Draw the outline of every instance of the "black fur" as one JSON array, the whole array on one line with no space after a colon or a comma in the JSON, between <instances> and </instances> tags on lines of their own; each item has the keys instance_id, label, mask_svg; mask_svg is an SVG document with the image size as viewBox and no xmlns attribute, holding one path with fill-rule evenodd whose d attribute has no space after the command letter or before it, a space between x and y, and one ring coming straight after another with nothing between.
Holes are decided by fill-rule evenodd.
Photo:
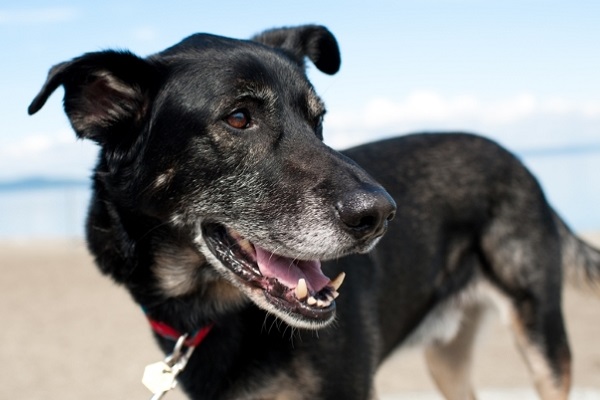
<instances>
[{"instance_id":1,"label":"black fur","mask_svg":"<svg viewBox=\"0 0 600 400\"><path fill-rule=\"evenodd\" d=\"M433 350L449 346L473 306L485 303L487 295L504 305L518 341L536 377L543 398L563 398L570 387L569 351L560 309L562 276L567 264L575 260L595 280L598 274L597 252L576 239L548 205L537 182L515 157L489 140L462 133L412 135L369 144L339 154L321 143L321 122L325 109L305 76L305 56L322 71L333 75L341 66L336 40L324 26L272 29L247 42L204 34L193 35L167 50L144 59L126 52L108 51L88 54L53 67L44 86L28 110L35 114L59 85L65 88L64 108L78 136L96 141L101 147L87 225L88 245L102 271L127 288L153 319L162 321L185 333L214 322L214 328L195 353L181 376L182 387L193 399L374 399L373 377L379 363L395 348L407 342L418 342ZM235 233L282 256L303 260L322 259L324 274L333 278L343 270L348 275L337 301L326 307L304 307L285 299L291 289L260 277L243 280L235 269L245 253ZM230 255L219 254L220 243L234 243ZM157 338L165 353L173 350L173 341ZM437 381L448 396L448 382ZM450 317L447 327L435 321Z\"/></svg>"}]
</instances>

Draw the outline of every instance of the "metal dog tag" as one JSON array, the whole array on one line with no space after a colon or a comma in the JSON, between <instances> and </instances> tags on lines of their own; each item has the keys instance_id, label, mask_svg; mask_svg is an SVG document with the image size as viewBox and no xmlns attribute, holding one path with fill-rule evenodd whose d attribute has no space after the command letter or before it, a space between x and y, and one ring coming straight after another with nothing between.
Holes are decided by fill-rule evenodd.
<instances>
[{"instance_id":1,"label":"metal dog tag","mask_svg":"<svg viewBox=\"0 0 600 400\"><path fill-rule=\"evenodd\" d=\"M161 394L170 391L175 387L177 383L175 379L177 372L172 369L166 362L160 361L146 366L144 372L142 379L142 383L154 394Z\"/></svg>"},{"instance_id":2,"label":"metal dog tag","mask_svg":"<svg viewBox=\"0 0 600 400\"><path fill-rule=\"evenodd\" d=\"M151 400L160 400L169 391L175 388L177 384L176 378L178 374L182 372L196 347L192 346L185 349L187 334L179 337L176 343L172 354L166 357L164 361L153 363L146 366L144 372L142 379L142 383L153 393Z\"/></svg>"}]
</instances>

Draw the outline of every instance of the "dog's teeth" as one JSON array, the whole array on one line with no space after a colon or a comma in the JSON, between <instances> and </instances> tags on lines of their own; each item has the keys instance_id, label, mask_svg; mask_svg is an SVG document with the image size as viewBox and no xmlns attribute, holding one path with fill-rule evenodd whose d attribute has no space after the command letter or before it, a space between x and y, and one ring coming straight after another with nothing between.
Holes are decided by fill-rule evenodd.
<instances>
[{"instance_id":1,"label":"dog's teeth","mask_svg":"<svg viewBox=\"0 0 600 400\"><path fill-rule=\"evenodd\" d=\"M336 298L333 295L333 293L329 294L326 294L325 296L328 302L330 302L334 300Z\"/></svg>"},{"instance_id":2,"label":"dog's teeth","mask_svg":"<svg viewBox=\"0 0 600 400\"><path fill-rule=\"evenodd\" d=\"M331 297L332 295L333 299L335 299L339 296L339 292L338 292L334 290L334 291L331 292Z\"/></svg>"},{"instance_id":3,"label":"dog's teeth","mask_svg":"<svg viewBox=\"0 0 600 400\"><path fill-rule=\"evenodd\" d=\"M304 300L308 295L308 288L305 279L302 278L298 280L297 288L296 286L295 291L295 293L296 297L300 300Z\"/></svg>"},{"instance_id":4,"label":"dog's teeth","mask_svg":"<svg viewBox=\"0 0 600 400\"><path fill-rule=\"evenodd\" d=\"M343 272L341 272L335 279L331 281L330 285L334 288L335 291L339 290L339 289L343 282L345 278L345 273Z\"/></svg>"},{"instance_id":5,"label":"dog's teeth","mask_svg":"<svg viewBox=\"0 0 600 400\"><path fill-rule=\"evenodd\" d=\"M309 296L311 297L308 297L307 301L308 305L312 305L310 306L317 304L317 298L316 300L313 296Z\"/></svg>"},{"instance_id":6,"label":"dog's teeth","mask_svg":"<svg viewBox=\"0 0 600 400\"><path fill-rule=\"evenodd\" d=\"M316 305L318 306L316 307L323 308L328 307L331 303L332 302L328 300L324 300L318 299Z\"/></svg>"}]
</instances>

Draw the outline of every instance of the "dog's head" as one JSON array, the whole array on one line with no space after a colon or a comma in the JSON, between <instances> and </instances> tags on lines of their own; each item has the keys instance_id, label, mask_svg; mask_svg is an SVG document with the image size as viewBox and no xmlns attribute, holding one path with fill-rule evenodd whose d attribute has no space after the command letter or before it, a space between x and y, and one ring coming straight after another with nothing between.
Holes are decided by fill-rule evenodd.
<instances>
[{"instance_id":1,"label":"dog's head","mask_svg":"<svg viewBox=\"0 0 600 400\"><path fill-rule=\"evenodd\" d=\"M127 235L134 243L153 234L154 230L162 232L161 241L173 244L190 243L193 267L182 270L172 265L162 270L155 254L150 262L159 266L150 267L163 291L173 298L207 290L196 287L207 283L209 274L232 284L260 307L299 327L320 327L333 319L339 279L332 281L322 273L319 261L370 250L385 231L395 206L389 195L356 164L322 143L322 124L325 107L306 77L304 59L309 58L319 70L329 74L337 72L341 61L336 40L327 29L316 25L267 31L248 42L204 34L193 35L167 50L144 59L130 53L110 51L91 53L53 67L43 88L28 109L31 114L37 112L57 86L65 87L64 108L78 136L96 141L102 149L95 175L96 195L113 227L112 235L102 234L99 225L107 225L92 214L87 237L92 242L116 241ZM114 234L114 223L119 224L119 235Z\"/></svg>"}]
</instances>

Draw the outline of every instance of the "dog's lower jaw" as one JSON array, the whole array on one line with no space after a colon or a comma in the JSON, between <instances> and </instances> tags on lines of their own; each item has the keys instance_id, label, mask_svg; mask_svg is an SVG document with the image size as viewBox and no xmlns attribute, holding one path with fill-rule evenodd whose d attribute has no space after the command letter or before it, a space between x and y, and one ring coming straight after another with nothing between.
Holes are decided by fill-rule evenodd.
<instances>
[{"instance_id":1,"label":"dog's lower jaw","mask_svg":"<svg viewBox=\"0 0 600 400\"><path fill-rule=\"evenodd\" d=\"M220 275L234 286L259 308L268 313L278 318L292 327L311 330L318 330L331 324L335 319L335 301L330 306L331 311L328 312L326 318L311 318L301 314L285 310L276 306L271 302L267 300L267 295L263 289L252 287L246 284L234 273L219 260L208 247L200 234L195 241L201 253L203 254L207 261Z\"/></svg>"},{"instance_id":2,"label":"dog's lower jaw","mask_svg":"<svg viewBox=\"0 0 600 400\"><path fill-rule=\"evenodd\" d=\"M311 320L305 317L300 319L299 314L294 314L290 312L285 312L272 305L269 301L267 301L264 294L258 289L252 290L246 294L258 307L281 320L292 327L297 328L311 330L318 330L331 324L335 319L335 310L331 312L330 316L324 320Z\"/></svg>"}]
</instances>

